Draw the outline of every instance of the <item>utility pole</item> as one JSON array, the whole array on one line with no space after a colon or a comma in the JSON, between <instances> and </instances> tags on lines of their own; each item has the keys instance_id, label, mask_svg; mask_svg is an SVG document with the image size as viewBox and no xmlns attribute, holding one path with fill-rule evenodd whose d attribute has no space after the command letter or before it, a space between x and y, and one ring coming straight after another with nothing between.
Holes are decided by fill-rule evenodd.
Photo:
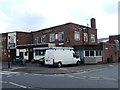
<instances>
[{"instance_id":1,"label":"utility pole","mask_svg":"<svg viewBox=\"0 0 120 90\"><path fill-rule=\"evenodd\" d=\"M10 68L10 39L11 35L8 34L8 40L9 38L8 43L8 68Z\"/></svg>"}]
</instances>

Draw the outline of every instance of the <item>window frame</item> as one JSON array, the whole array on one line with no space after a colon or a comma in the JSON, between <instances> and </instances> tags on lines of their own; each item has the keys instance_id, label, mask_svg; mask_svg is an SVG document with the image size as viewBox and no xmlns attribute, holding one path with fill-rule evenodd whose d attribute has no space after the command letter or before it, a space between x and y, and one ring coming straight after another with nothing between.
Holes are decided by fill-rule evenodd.
<instances>
[{"instance_id":1,"label":"window frame","mask_svg":"<svg viewBox=\"0 0 120 90\"><path fill-rule=\"evenodd\" d=\"M86 33L84 33L84 41L87 42L88 42L88 34Z\"/></svg>"},{"instance_id":2,"label":"window frame","mask_svg":"<svg viewBox=\"0 0 120 90\"><path fill-rule=\"evenodd\" d=\"M58 35L58 41L64 41L64 32L59 32Z\"/></svg>"},{"instance_id":3,"label":"window frame","mask_svg":"<svg viewBox=\"0 0 120 90\"><path fill-rule=\"evenodd\" d=\"M54 42L55 40L55 34L53 33L51 33L49 37L50 42Z\"/></svg>"},{"instance_id":4,"label":"window frame","mask_svg":"<svg viewBox=\"0 0 120 90\"><path fill-rule=\"evenodd\" d=\"M91 42L95 42L95 35L93 34L91 34Z\"/></svg>"},{"instance_id":5,"label":"window frame","mask_svg":"<svg viewBox=\"0 0 120 90\"><path fill-rule=\"evenodd\" d=\"M79 41L80 39L80 32L78 31L74 31L74 37L75 41Z\"/></svg>"},{"instance_id":6,"label":"window frame","mask_svg":"<svg viewBox=\"0 0 120 90\"><path fill-rule=\"evenodd\" d=\"M41 43L46 43L46 39L46 35L42 35L41 38ZM44 38L45 40L43 40Z\"/></svg>"}]
</instances>

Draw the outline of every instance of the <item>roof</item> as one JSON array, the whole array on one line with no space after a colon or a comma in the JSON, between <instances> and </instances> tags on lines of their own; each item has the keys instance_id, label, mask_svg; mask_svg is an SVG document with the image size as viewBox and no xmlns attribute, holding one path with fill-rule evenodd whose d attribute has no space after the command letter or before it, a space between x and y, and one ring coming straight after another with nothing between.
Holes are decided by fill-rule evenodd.
<instances>
[{"instance_id":1,"label":"roof","mask_svg":"<svg viewBox=\"0 0 120 90\"><path fill-rule=\"evenodd\" d=\"M43 29L35 31L30 31L33 33L46 30L51 29L58 27L59 27L72 24L72 25L76 25L84 28L92 28L87 26L77 24L70 22L68 23L67 23L60 25L55 26Z\"/></svg>"},{"instance_id":2,"label":"roof","mask_svg":"<svg viewBox=\"0 0 120 90\"><path fill-rule=\"evenodd\" d=\"M98 38L98 43L107 42L109 41L109 38L100 38L99 40Z\"/></svg>"}]
</instances>

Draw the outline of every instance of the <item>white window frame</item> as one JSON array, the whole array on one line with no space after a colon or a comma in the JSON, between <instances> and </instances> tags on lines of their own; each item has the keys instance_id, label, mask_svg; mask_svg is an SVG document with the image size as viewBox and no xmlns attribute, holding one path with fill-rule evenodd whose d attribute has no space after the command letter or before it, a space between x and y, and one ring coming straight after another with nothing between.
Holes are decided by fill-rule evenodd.
<instances>
[{"instance_id":1,"label":"white window frame","mask_svg":"<svg viewBox=\"0 0 120 90\"><path fill-rule=\"evenodd\" d=\"M41 38L41 43L45 43L46 41L46 35L43 35ZM45 39L45 41L42 40Z\"/></svg>"},{"instance_id":2,"label":"white window frame","mask_svg":"<svg viewBox=\"0 0 120 90\"><path fill-rule=\"evenodd\" d=\"M88 42L88 34L86 33L84 33L84 41L87 42Z\"/></svg>"},{"instance_id":3,"label":"white window frame","mask_svg":"<svg viewBox=\"0 0 120 90\"><path fill-rule=\"evenodd\" d=\"M75 31L74 34L74 39L77 41L81 40L80 39L80 32L79 31Z\"/></svg>"},{"instance_id":4,"label":"white window frame","mask_svg":"<svg viewBox=\"0 0 120 90\"><path fill-rule=\"evenodd\" d=\"M50 34L50 38L49 36L50 42L54 42L55 40L55 34L54 33Z\"/></svg>"},{"instance_id":5,"label":"white window frame","mask_svg":"<svg viewBox=\"0 0 120 90\"><path fill-rule=\"evenodd\" d=\"M59 42L60 41L64 41L64 32L59 32L58 37Z\"/></svg>"},{"instance_id":6,"label":"white window frame","mask_svg":"<svg viewBox=\"0 0 120 90\"><path fill-rule=\"evenodd\" d=\"M39 38L37 36L34 40L34 44L38 44Z\"/></svg>"},{"instance_id":7,"label":"white window frame","mask_svg":"<svg viewBox=\"0 0 120 90\"><path fill-rule=\"evenodd\" d=\"M102 57L102 51L100 50L96 50L95 53L96 57ZM98 56L97 54L98 51ZM101 54L100 55L100 53L101 53Z\"/></svg>"},{"instance_id":8,"label":"white window frame","mask_svg":"<svg viewBox=\"0 0 120 90\"><path fill-rule=\"evenodd\" d=\"M102 52L101 50L89 50L85 50L84 53L84 57L102 57ZM90 56L90 51L94 51L94 56ZM89 52L89 56L86 56L85 53L87 51ZM96 52L98 51L99 53L100 54L101 52L101 55L100 55L96 55Z\"/></svg>"},{"instance_id":9,"label":"white window frame","mask_svg":"<svg viewBox=\"0 0 120 90\"><path fill-rule=\"evenodd\" d=\"M93 34L91 34L91 42L95 42L95 35Z\"/></svg>"}]
</instances>

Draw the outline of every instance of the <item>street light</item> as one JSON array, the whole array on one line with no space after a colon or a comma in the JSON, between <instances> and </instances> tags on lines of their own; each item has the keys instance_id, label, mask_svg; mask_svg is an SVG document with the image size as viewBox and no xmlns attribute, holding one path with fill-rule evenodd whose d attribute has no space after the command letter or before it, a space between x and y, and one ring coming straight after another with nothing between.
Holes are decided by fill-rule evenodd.
<instances>
[{"instance_id":1,"label":"street light","mask_svg":"<svg viewBox=\"0 0 120 90\"><path fill-rule=\"evenodd\" d=\"M9 33L8 35L9 40L8 43L8 68L10 68L10 39L11 35Z\"/></svg>"}]
</instances>

